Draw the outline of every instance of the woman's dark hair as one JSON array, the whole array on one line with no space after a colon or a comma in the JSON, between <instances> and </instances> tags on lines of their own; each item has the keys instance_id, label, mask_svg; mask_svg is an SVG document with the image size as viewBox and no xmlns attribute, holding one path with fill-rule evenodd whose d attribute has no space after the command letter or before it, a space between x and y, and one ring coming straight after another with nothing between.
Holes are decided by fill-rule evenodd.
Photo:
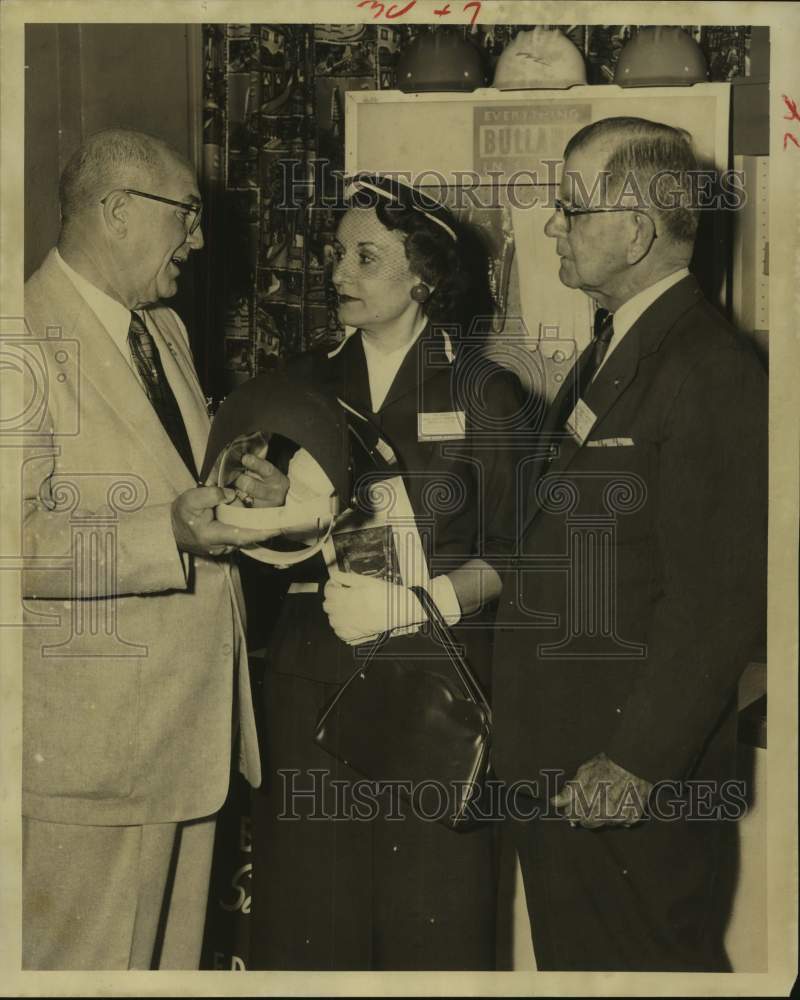
<instances>
[{"instance_id":1,"label":"woman's dark hair","mask_svg":"<svg viewBox=\"0 0 800 1000\"><path fill-rule=\"evenodd\" d=\"M456 234L457 239L453 239L443 227L417 209L394 204L367 192L356 192L348 202L353 207L373 207L379 220L387 229L405 233L405 252L411 271L432 287L432 294L422 305L422 310L431 322L454 328L456 333L463 336L469 332L476 317L484 318L492 313L492 301L488 283L488 261L480 258L483 250L474 235L458 222L452 214L441 208L437 213Z\"/></svg>"}]
</instances>

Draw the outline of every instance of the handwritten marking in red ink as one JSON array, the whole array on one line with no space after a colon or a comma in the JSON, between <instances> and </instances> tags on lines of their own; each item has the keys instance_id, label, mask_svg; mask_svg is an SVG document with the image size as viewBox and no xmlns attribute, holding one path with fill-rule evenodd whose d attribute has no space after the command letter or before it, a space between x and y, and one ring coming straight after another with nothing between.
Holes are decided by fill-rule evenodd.
<instances>
[{"instance_id":1,"label":"handwritten marking in red ink","mask_svg":"<svg viewBox=\"0 0 800 1000\"><path fill-rule=\"evenodd\" d=\"M470 1L464 4L463 11L465 11L470 8L475 8L470 23L473 28L474 27L480 12L481 4L480 0L468 0Z\"/></svg>"},{"instance_id":2,"label":"handwritten marking in red ink","mask_svg":"<svg viewBox=\"0 0 800 1000\"><path fill-rule=\"evenodd\" d=\"M371 11L374 20L382 18L394 20L402 17L415 7L417 0L411 0L402 7L398 7L398 2L393 2L388 5L380 0L359 0L355 5L359 8L366 8ZM480 14L481 0L468 0L462 7L463 13L472 10L470 25L474 27ZM449 2L445 1L444 6L433 9L433 14L439 17L443 17L452 14Z\"/></svg>"},{"instance_id":3,"label":"handwritten marking in red ink","mask_svg":"<svg viewBox=\"0 0 800 1000\"><path fill-rule=\"evenodd\" d=\"M800 122L800 111L798 111L797 103L791 98L783 93L782 98L789 113L783 116L785 120ZM797 138L793 133L786 131L783 137L783 148L785 152L789 139L796 147L800 148L800 143Z\"/></svg>"},{"instance_id":4,"label":"handwritten marking in red ink","mask_svg":"<svg viewBox=\"0 0 800 1000\"><path fill-rule=\"evenodd\" d=\"M788 115L784 115L784 119L789 120L794 120L800 122L800 114L796 102L786 95L782 95L782 98L786 106L790 113Z\"/></svg>"},{"instance_id":5,"label":"handwritten marking in red ink","mask_svg":"<svg viewBox=\"0 0 800 1000\"><path fill-rule=\"evenodd\" d=\"M358 7L369 7L373 12L373 19L377 19L384 15L388 19L395 19L403 16L411 10L416 5L416 0L411 0L402 8L398 10L396 3L391 3L388 7L379 0L361 0L355 5Z\"/></svg>"}]
</instances>

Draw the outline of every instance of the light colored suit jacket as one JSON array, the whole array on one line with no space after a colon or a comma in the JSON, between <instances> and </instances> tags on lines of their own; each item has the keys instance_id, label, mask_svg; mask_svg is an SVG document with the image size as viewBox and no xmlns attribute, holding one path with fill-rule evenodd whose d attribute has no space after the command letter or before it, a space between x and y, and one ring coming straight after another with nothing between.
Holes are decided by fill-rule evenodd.
<instances>
[{"instance_id":1,"label":"light colored suit jacket","mask_svg":"<svg viewBox=\"0 0 800 1000\"><path fill-rule=\"evenodd\" d=\"M23 813L29 817L57 822L116 825L174 821L208 815L220 808L228 789L230 756L237 720L240 733L240 768L254 786L261 781L243 629L243 604L237 571L228 562L178 553L171 528L171 505L176 496L197 484L174 448L129 364L51 254L25 286L26 322L42 366L28 373L28 397L33 403L22 474L24 583L23 706ZM201 466L209 422L184 328L172 310L158 306L147 313L163 364L183 415L196 463Z\"/></svg>"}]
</instances>

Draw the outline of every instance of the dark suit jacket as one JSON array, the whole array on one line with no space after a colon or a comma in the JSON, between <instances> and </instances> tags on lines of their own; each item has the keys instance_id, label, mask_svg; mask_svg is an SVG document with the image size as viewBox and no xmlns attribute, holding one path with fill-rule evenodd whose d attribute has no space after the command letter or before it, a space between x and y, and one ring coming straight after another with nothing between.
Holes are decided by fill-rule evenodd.
<instances>
[{"instance_id":1,"label":"dark suit jacket","mask_svg":"<svg viewBox=\"0 0 800 1000\"><path fill-rule=\"evenodd\" d=\"M506 555L513 544L513 467L508 447L514 415L521 405L521 390L516 375L481 356L460 371L447 353L443 336L426 329L405 357L378 413L372 413L367 366L359 332L348 339L340 350L328 357L308 356L298 361L298 373L321 385L368 418L396 454L413 509L421 525L433 525L431 574L445 573L472 556L492 561L493 554ZM439 441L420 440L419 413L446 413L465 412L465 437ZM309 366L307 374L299 366Z\"/></svg>"},{"instance_id":2,"label":"dark suit jacket","mask_svg":"<svg viewBox=\"0 0 800 1000\"><path fill-rule=\"evenodd\" d=\"M563 435L554 456L527 485L517 570L506 577L493 663L496 770L504 779L534 779L542 769L562 769L569 778L585 760L602 751L628 770L651 781L697 776L725 777L733 767L736 681L762 635L766 607L767 437L766 376L748 344L704 299L694 278L688 277L669 289L634 324L586 392L585 403L597 417L583 446Z\"/></svg>"},{"instance_id":3,"label":"dark suit jacket","mask_svg":"<svg viewBox=\"0 0 800 1000\"><path fill-rule=\"evenodd\" d=\"M425 331L405 358L378 413L372 413L366 358L357 332L333 355L310 353L293 360L290 369L293 376L334 395L367 419L367 426L389 443L397 458L396 474L402 475L429 560L431 576L449 572L471 558L481 558L492 564L507 559L513 547L514 467L508 444L515 416L523 402L517 375L478 355L459 369L445 353L443 336ZM309 635L312 615L316 624L313 644L304 634L302 652L277 652L292 646L290 617L284 613L269 641L278 669L332 682L342 682L353 670L352 649L336 638L322 610L322 588L315 601L304 599ZM491 632L495 609L494 603L466 617L455 631L465 644L474 669L488 685ZM448 413L461 410L465 413L465 436L461 439L436 441L419 439L419 413ZM321 558L315 557L280 575L288 579L326 582L327 571ZM405 651L430 653L430 639L412 635L397 639ZM357 429L364 422L354 418Z\"/></svg>"}]
</instances>

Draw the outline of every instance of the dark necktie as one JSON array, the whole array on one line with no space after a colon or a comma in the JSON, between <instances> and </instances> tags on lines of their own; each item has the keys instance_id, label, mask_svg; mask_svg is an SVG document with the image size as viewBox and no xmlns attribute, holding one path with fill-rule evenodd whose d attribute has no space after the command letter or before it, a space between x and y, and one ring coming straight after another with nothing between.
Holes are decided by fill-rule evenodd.
<instances>
[{"instance_id":1,"label":"dark necktie","mask_svg":"<svg viewBox=\"0 0 800 1000\"><path fill-rule=\"evenodd\" d=\"M543 429L545 434L561 432L565 422L575 405L575 400L583 396L606 354L613 334L612 314L600 307L595 311L593 339L579 356L554 401Z\"/></svg>"},{"instance_id":2,"label":"dark necktie","mask_svg":"<svg viewBox=\"0 0 800 1000\"><path fill-rule=\"evenodd\" d=\"M576 392L579 397L583 397L589 385L604 359L614 332L612 314L604 308L599 308L595 311L593 338L591 343L583 353L576 364L580 365L577 375Z\"/></svg>"},{"instance_id":3,"label":"dark necktie","mask_svg":"<svg viewBox=\"0 0 800 1000\"><path fill-rule=\"evenodd\" d=\"M132 311L128 334L128 343L131 354L147 395L167 434L192 475L196 478L196 469L188 436L178 404L165 374L158 349L152 337L141 318Z\"/></svg>"},{"instance_id":4,"label":"dark necktie","mask_svg":"<svg viewBox=\"0 0 800 1000\"><path fill-rule=\"evenodd\" d=\"M531 487L525 514L526 520L538 505L538 501L534 499L533 487L547 470L548 465L559 453L559 440L565 436L565 423L576 405L576 400L582 397L607 352L613 333L612 314L601 307L595 311L593 339L576 360L546 415L539 436L538 456L530 467L529 480Z\"/></svg>"}]
</instances>

